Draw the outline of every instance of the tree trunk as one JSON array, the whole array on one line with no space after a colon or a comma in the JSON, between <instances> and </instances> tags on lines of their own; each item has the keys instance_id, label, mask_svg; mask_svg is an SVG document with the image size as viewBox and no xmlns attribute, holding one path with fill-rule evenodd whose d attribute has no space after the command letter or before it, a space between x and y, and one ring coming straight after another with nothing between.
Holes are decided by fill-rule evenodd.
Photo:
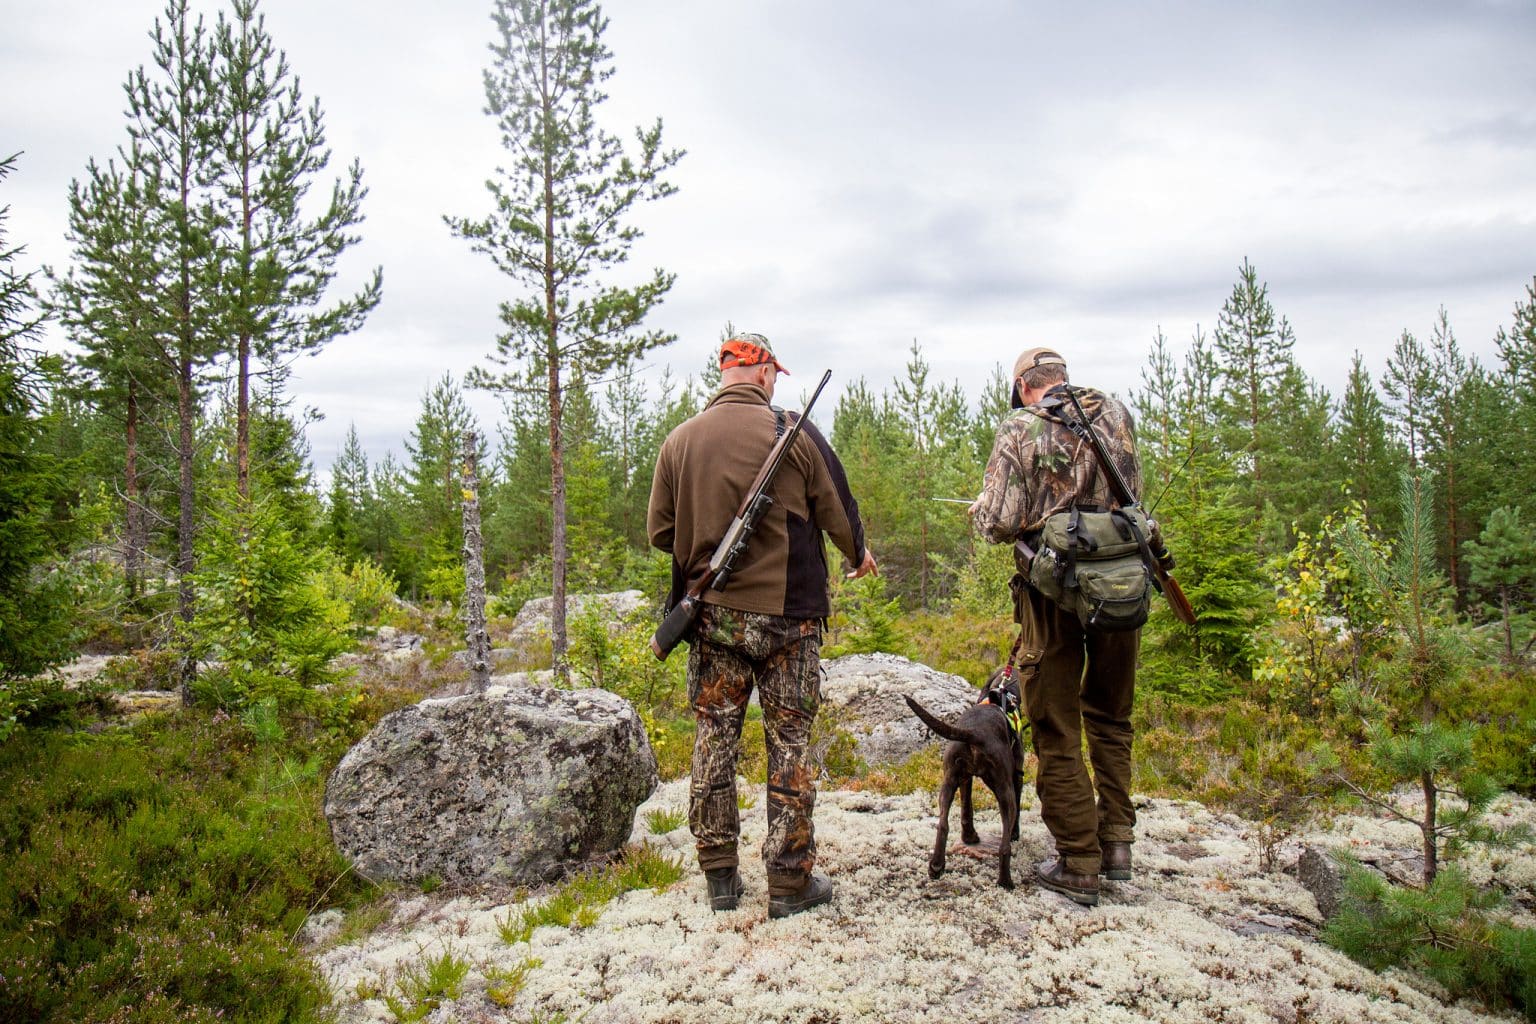
<instances>
[{"instance_id":1,"label":"tree trunk","mask_svg":"<svg viewBox=\"0 0 1536 1024\"><path fill-rule=\"evenodd\" d=\"M463 438L462 487L463 551L466 585L463 614L466 632L466 659L471 687L474 692L483 692L489 687L491 652L486 622L486 598L480 511L478 495L477 434L470 430Z\"/></svg>"},{"instance_id":2,"label":"tree trunk","mask_svg":"<svg viewBox=\"0 0 1536 1024\"><path fill-rule=\"evenodd\" d=\"M1513 641L1512 618L1510 603L1510 590L1508 586L1501 585L1499 589L1501 602L1502 621L1506 646L1505 655L1506 665L1514 666L1515 660Z\"/></svg>"},{"instance_id":3,"label":"tree trunk","mask_svg":"<svg viewBox=\"0 0 1536 1024\"><path fill-rule=\"evenodd\" d=\"M136 384L129 379L126 401L126 427L124 473L125 508L124 541L124 568L127 608L134 614L141 612L143 603L144 517L141 505L137 462L138 458L138 401Z\"/></svg>"},{"instance_id":4,"label":"tree trunk","mask_svg":"<svg viewBox=\"0 0 1536 1024\"><path fill-rule=\"evenodd\" d=\"M1432 773L1426 772L1421 776L1421 785L1425 802L1424 820L1422 825L1424 865L1423 879L1426 887L1433 883L1438 872L1436 831L1437 823L1437 794Z\"/></svg>"},{"instance_id":5,"label":"tree trunk","mask_svg":"<svg viewBox=\"0 0 1536 1024\"><path fill-rule=\"evenodd\" d=\"M566 657L568 646L566 615L567 575L567 519L565 470L563 457L562 394L557 361L551 359L549 376L552 524L552 602L551 613L552 665L556 678L561 685L569 685L569 668Z\"/></svg>"},{"instance_id":6,"label":"tree trunk","mask_svg":"<svg viewBox=\"0 0 1536 1024\"><path fill-rule=\"evenodd\" d=\"M195 594L192 576L195 569L194 532L194 415L192 361L189 343L184 342L178 370L178 458L179 468L178 491L179 512L178 527L178 604L182 633L177 642L181 655L180 692L183 704L191 705L191 686L197 674L196 657L192 650L190 633L195 611Z\"/></svg>"},{"instance_id":7,"label":"tree trunk","mask_svg":"<svg viewBox=\"0 0 1536 1024\"><path fill-rule=\"evenodd\" d=\"M560 321L558 299L558 270L554 252L555 222L554 167L552 154L545 150L543 171L544 195L544 253L543 276L545 287L546 338L548 362L548 396L551 469L552 534L552 606L551 611L552 669L559 685L568 686L566 604L567 562L566 487L563 451L561 362L559 349ZM551 115L548 69L546 65L544 87L546 119Z\"/></svg>"}]
</instances>

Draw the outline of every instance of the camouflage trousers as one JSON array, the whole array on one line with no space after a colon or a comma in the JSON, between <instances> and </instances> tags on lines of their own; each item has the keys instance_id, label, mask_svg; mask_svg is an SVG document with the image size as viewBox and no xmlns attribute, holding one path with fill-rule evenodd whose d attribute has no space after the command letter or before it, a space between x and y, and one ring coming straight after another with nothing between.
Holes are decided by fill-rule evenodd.
<instances>
[{"instance_id":1,"label":"camouflage trousers","mask_svg":"<svg viewBox=\"0 0 1536 1024\"><path fill-rule=\"evenodd\" d=\"M767 830L762 847L770 895L786 895L800 890L816 862L813 817L816 767L810 763L809 733L820 702L820 630L818 620L792 619L737 611L706 605L694 629L688 663L689 696L697 720L691 776L689 819L701 868L706 871L738 865L739 818L736 779L739 744L749 698L755 685L761 706L768 761Z\"/></svg>"}]
</instances>

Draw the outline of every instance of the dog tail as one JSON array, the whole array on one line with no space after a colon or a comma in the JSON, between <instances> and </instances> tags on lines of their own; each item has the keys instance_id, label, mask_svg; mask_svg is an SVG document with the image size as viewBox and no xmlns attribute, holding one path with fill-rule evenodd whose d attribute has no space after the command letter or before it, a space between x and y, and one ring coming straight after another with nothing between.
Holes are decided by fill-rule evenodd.
<instances>
[{"instance_id":1,"label":"dog tail","mask_svg":"<svg viewBox=\"0 0 1536 1024\"><path fill-rule=\"evenodd\" d=\"M910 695L904 695L904 700L921 721L932 731L945 739L965 743L984 742L984 737L939 719L920 705Z\"/></svg>"}]
</instances>

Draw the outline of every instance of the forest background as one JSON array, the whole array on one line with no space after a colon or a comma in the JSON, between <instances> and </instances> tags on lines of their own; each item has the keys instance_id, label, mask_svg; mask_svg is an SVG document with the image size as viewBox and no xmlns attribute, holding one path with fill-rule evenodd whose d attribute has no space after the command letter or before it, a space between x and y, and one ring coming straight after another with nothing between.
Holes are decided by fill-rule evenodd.
<instances>
[{"instance_id":1,"label":"forest background","mask_svg":"<svg viewBox=\"0 0 1536 1024\"><path fill-rule=\"evenodd\" d=\"M329 170L321 108L303 100L253 1L238 0L207 26L174 1L157 27L152 64L129 75L126 141L69 185L71 263L43 271L26 265L22 241L0 236L0 764L14 798L0 817L8 959L21 967L0 981L0 1006L22 1014L79 1016L93 998L129 1006L135 959L149 942L121 923L156 930L164 1003L138 1006L143 1019L191 1019L210 1007L251 1013L272 976L299 1017L326 1002L313 976L282 956L315 898L366 903L368 888L338 865L314 806L323 771L381 714L456 675L466 600L464 504L477 499L492 623L505 623L531 597L637 588L660 607L670 567L645 541L645 507L657 449L669 430L700 409L719 381L709 343L692 372L641 385L640 357L672 339L638 325L671 284L665 273L627 293L598 289L600 313L640 339L588 350L503 343L467 381L446 374L425 390L401 457L369 455L354 430L320 483L287 382L290 361L360 327L381 296L379 275L338 298L334 267L361 230L362 167ZM1500 785L1536 794L1536 698L1532 694L1536 549L1528 491L1536 467L1536 282L1512 297L1489 364L1467 354L1444 308L1422 329L1403 329L1382 366L1356 355L1344 389L1333 395L1297 362L1295 333L1256 265L1243 258L1209 329L1177 341L1156 333L1129 403L1137 418L1147 503L1162 524L1200 626L1181 626L1159 605L1143 637L1138 787L1231 805L1281 836L1319 805L1418 787L1426 798L1424 891L1438 896L1436 863L1467 842L1493 839L1475 820ZM835 586L827 653L898 652L979 683L1009 649L1011 551L978 543L954 499L973 497L1009 396L1004 370L971 383L936 379L919 341L893 342L890 370L849 383L822 421L847 468L882 575ZM520 655L634 699L670 777L687 769L680 659L654 664L640 635L611 636L603 622L577 614L548 651ZM349 674L335 659L387 624L428 634L434 673L405 681ZM185 711L126 733L82 731L121 689L179 689ZM1491 980L1461 967L1466 990L1530 1010L1530 939ZM831 779L875 786L931 783L932 764L888 777L845 756L828 764ZM81 685L51 672L81 652L121 655L106 676ZM497 423L477 421L466 388L493 388L503 403ZM1451 917L1487 935L1481 904L1462 887ZM496 245L493 221L449 221L474 246ZM677 157L659 148L659 123L640 163L659 175ZM74 343L68 357L48 352L38 339L51 321ZM189 910L221 936L212 949L185 930ZM538 306L504 311L509 334L538 321ZM195 800L177 798L197 775L222 780ZM230 890L248 895L237 913L220 900Z\"/></svg>"}]
</instances>

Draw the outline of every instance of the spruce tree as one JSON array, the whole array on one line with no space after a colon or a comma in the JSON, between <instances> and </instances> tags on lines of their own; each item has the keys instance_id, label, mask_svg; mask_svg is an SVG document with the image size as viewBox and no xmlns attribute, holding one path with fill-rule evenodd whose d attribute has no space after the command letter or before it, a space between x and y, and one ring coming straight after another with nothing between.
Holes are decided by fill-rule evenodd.
<instances>
[{"instance_id":1,"label":"spruce tree","mask_svg":"<svg viewBox=\"0 0 1536 1024\"><path fill-rule=\"evenodd\" d=\"M1401 451L1391 440L1386 408L1375 387L1358 349L1354 354L1346 387L1335 409L1333 441L1334 463L1342 478L1346 494L1359 502L1369 520L1388 532L1395 528L1395 517L1398 507L1395 497L1395 482L1402 463Z\"/></svg>"},{"instance_id":2,"label":"spruce tree","mask_svg":"<svg viewBox=\"0 0 1536 1024\"><path fill-rule=\"evenodd\" d=\"M1393 400L1392 421L1407 448L1409 468L1417 470L1426 453L1430 395L1433 389L1433 379L1430 361L1422 345L1412 333L1405 329L1398 338L1383 378L1383 388Z\"/></svg>"},{"instance_id":3,"label":"spruce tree","mask_svg":"<svg viewBox=\"0 0 1536 1024\"><path fill-rule=\"evenodd\" d=\"M10 205L0 206L0 740L26 711L4 681L36 674L66 658L70 633L68 593L57 578L43 573L43 565L54 549L50 534L58 466L39 446L43 427L40 416L59 377L58 361L40 351L40 332L47 315L39 309L33 273L16 266L25 249L11 246L5 231ZM0 160L0 182L12 172L19 153Z\"/></svg>"},{"instance_id":4,"label":"spruce tree","mask_svg":"<svg viewBox=\"0 0 1536 1024\"><path fill-rule=\"evenodd\" d=\"M368 461L353 422L348 428L341 450L332 465L327 510L328 541L332 549L346 561L351 562L362 556L364 551L364 525L370 489Z\"/></svg>"},{"instance_id":5,"label":"spruce tree","mask_svg":"<svg viewBox=\"0 0 1536 1024\"><path fill-rule=\"evenodd\" d=\"M484 218L448 217L451 229L489 257L522 293L500 306L505 332L497 340L492 367L475 376L476 385L501 390L523 383L516 367L541 360L548 415L550 470L553 658L559 678L566 679L567 490L563 408L572 373L595 377L610 367L673 340L669 334L641 327L646 316L671 288L674 276L657 268L643 283L627 287L606 280L607 273L624 264L640 232L629 220L639 204L667 196L675 190L662 176L682 155L662 148L662 122L636 130L636 154L596 124L595 109L607 98L602 86L614 73L611 53L601 39L608 23L594 0L495 0L494 64L485 76L488 113L495 119L510 160L487 184L496 212Z\"/></svg>"},{"instance_id":6,"label":"spruce tree","mask_svg":"<svg viewBox=\"0 0 1536 1024\"><path fill-rule=\"evenodd\" d=\"M409 562L395 571L400 581L416 590L433 570L451 566L457 581L462 543L461 489L462 437L472 431L479 435L478 424L464 397L463 390L450 374L444 374L423 397L421 411L404 445L411 460L407 468L412 528L403 545ZM485 466L487 453L484 441L480 441L480 464Z\"/></svg>"},{"instance_id":7,"label":"spruce tree","mask_svg":"<svg viewBox=\"0 0 1536 1024\"><path fill-rule=\"evenodd\" d=\"M1491 514L1478 538L1465 544L1470 583L1476 588L1493 597L1498 606L1503 642L1503 656L1506 663L1512 665L1516 662L1516 630L1529 618L1518 611L1522 607L1528 607L1533 586L1536 582L1536 542L1518 507L1501 506Z\"/></svg>"},{"instance_id":8,"label":"spruce tree","mask_svg":"<svg viewBox=\"0 0 1536 1024\"><path fill-rule=\"evenodd\" d=\"M1214 333L1212 351L1218 371L1217 409L1223 445L1239 466L1244 494L1252 510L1256 545L1262 553L1265 543L1261 526L1266 507L1273 504L1276 488L1285 482L1281 471L1273 464L1287 443L1279 431L1292 412L1284 406L1286 399L1297 397L1293 358L1294 336L1288 321L1277 314L1268 294L1268 286L1259 281L1256 269L1245 259L1239 270L1239 279L1220 311Z\"/></svg>"}]
</instances>

